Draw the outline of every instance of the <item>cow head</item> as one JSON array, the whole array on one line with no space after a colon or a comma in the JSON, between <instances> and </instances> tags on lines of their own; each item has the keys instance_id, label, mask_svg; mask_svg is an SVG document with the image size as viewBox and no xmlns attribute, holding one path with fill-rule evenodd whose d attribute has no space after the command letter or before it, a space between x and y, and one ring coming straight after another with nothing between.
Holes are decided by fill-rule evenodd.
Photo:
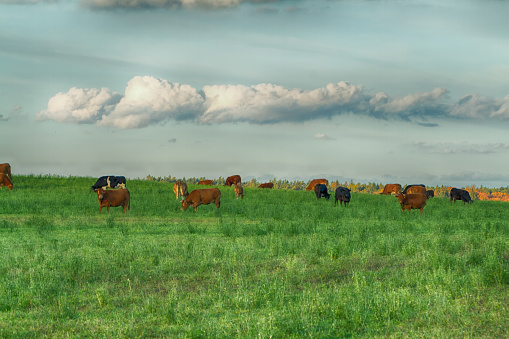
<instances>
[{"instance_id":1,"label":"cow head","mask_svg":"<svg viewBox=\"0 0 509 339\"><path fill-rule=\"evenodd\" d=\"M98 198L101 202L103 199L103 192L104 192L103 188L99 187L101 188L99 188L95 190L98 196Z\"/></svg>"},{"instance_id":2,"label":"cow head","mask_svg":"<svg viewBox=\"0 0 509 339\"><path fill-rule=\"evenodd\" d=\"M187 209L190 205L185 199L183 200L182 200L181 204L181 208L180 210L182 211Z\"/></svg>"},{"instance_id":3,"label":"cow head","mask_svg":"<svg viewBox=\"0 0 509 339\"><path fill-rule=\"evenodd\" d=\"M397 195L395 196L397 197L399 202L402 203L403 203L404 197L405 196L401 193L400 193Z\"/></svg>"}]
</instances>

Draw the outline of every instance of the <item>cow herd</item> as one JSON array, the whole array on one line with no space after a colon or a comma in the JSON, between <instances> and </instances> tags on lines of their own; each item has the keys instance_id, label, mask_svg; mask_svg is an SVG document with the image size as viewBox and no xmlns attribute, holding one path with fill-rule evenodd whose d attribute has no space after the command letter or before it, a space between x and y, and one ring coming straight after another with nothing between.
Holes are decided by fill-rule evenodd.
<instances>
[{"instance_id":1,"label":"cow herd","mask_svg":"<svg viewBox=\"0 0 509 339\"><path fill-rule=\"evenodd\" d=\"M122 207L124 214L130 207L130 193L126 186L126 178L122 176L101 176L90 188L97 193L100 214L105 206L109 214L109 207ZM415 209L419 209L421 213L426 205L426 201L434 196L434 190L426 190L426 186L421 184L413 185L408 185L402 190L401 184L386 184L380 195L395 195L400 203L401 211ZM196 189L189 193L187 185L183 180L177 180L172 187L177 199L181 198L181 210L185 210L191 205L196 212L200 205L214 203L216 208L220 207L221 191L217 188L210 188ZM327 189L328 179L313 179L307 187L307 191L314 191L317 199L324 197L328 200L330 196ZM0 164L0 189L7 186L10 191L13 187L10 163ZM351 190L345 187L337 187L335 191L335 201L334 206L341 205L347 206L351 199ZM244 192L239 174L226 178L225 186L233 186L236 199L244 198ZM468 203L472 202L468 191L456 188L450 188L450 202L458 200ZM273 189L274 184L270 182L261 184L257 187ZM197 185L212 185L212 180L201 180Z\"/></svg>"}]
</instances>

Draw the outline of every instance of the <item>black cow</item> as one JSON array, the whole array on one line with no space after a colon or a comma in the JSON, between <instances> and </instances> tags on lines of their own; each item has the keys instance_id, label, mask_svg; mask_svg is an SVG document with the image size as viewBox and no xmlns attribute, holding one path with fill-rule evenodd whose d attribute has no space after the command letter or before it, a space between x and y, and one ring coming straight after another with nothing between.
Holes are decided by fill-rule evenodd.
<instances>
[{"instance_id":1,"label":"black cow","mask_svg":"<svg viewBox=\"0 0 509 339\"><path fill-rule=\"evenodd\" d=\"M345 187L338 187L335 192L335 207L337 204L338 199L340 202L340 204L341 206L344 201L345 208L347 205L347 203L349 203L351 198L351 194L349 189Z\"/></svg>"},{"instance_id":2,"label":"black cow","mask_svg":"<svg viewBox=\"0 0 509 339\"><path fill-rule=\"evenodd\" d=\"M434 190L428 190L427 189L426 194L427 199L435 197L434 196Z\"/></svg>"},{"instance_id":3,"label":"black cow","mask_svg":"<svg viewBox=\"0 0 509 339\"><path fill-rule=\"evenodd\" d=\"M314 188L314 189L317 199L321 199L319 198L324 197L328 200L330 198L330 194L327 191L327 186L323 184L317 184Z\"/></svg>"},{"instance_id":4,"label":"black cow","mask_svg":"<svg viewBox=\"0 0 509 339\"><path fill-rule=\"evenodd\" d=\"M453 199L455 203L457 201L455 200L460 200L464 202L464 204L467 202L473 202L471 199L471 198L468 191L462 189L452 188L451 187L450 194L450 200L452 203Z\"/></svg>"},{"instance_id":5,"label":"black cow","mask_svg":"<svg viewBox=\"0 0 509 339\"><path fill-rule=\"evenodd\" d=\"M407 191L410 187L415 186L420 186L425 188L426 186L422 184L413 184L411 185L407 185L403 191L400 193L405 194L407 194Z\"/></svg>"},{"instance_id":6,"label":"black cow","mask_svg":"<svg viewBox=\"0 0 509 339\"><path fill-rule=\"evenodd\" d=\"M96 182L93 186L91 186L92 190L95 190L99 188L104 188L102 189L111 188L118 188L116 187L125 188L126 186L126 178L123 176L101 176Z\"/></svg>"}]
</instances>

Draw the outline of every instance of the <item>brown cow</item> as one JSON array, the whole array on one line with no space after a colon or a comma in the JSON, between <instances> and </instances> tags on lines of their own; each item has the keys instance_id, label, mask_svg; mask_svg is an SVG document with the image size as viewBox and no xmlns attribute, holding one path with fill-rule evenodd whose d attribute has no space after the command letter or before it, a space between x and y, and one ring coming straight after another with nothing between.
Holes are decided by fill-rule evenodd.
<instances>
[{"instance_id":1,"label":"brown cow","mask_svg":"<svg viewBox=\"0 0 509 339\"><path fill-rule=\"evenodd\" d=\"M401 185L399 184L386 184L382 193L380 194L385 195L389 195L393 193L396 195L400 194L401 192Z\"/></svg>"},{"instance_id":2,"label":"brown cow","mask_svg":"<svg viewBox=\"0 0 509 339\"><path fill-rule=\"evenodd\" d=\"M220 208L220 199L221 193L218 188L208 188L206 189L196 189L192 191L186 199L182 200L181 205L181 210L185 210L190 206L194 207L196 212L199 205L205 204L209 204L214 201L216 208Z\"/></svg>"},{"instance_id":3,"label":"brown cow","mask_svg":"<svg viewBox=\"0 0 509 339\"><path fill-rule=\"evenodd\" d=\"M212 185L212 180L202 180L198 182L198 185Z\"/></svg>"},{"instance_id":4,"label":"brown cow","mask_svg":"<svg viewBox=\"0 0 509 339\"><path fill-rule=\"evenodd\" d=\"M313 191L316 185L319 184L323 184L327 186L328 186L328 180L326 179L313 179L310 183L306 189L308 191Z\"/></svg>"},{"instance_id":5,"label":"brown cow","mask_svg":"<svg viewBox=\"0 0 509 339\"><path fill-rule=\"evenodd\" d=\"M173 187L173 191L176 195L176 199L177 201L179 197L183 197L181 198L184 199L189 195L188 188L186 183L180 180L178 180L174 183Z\"/></svg>"},{"instance_id":6,"label":"brown cow","mask_svg":"<svg viewBox=\"0 0 509 339\"><path fill-rule=\"evenodd\" d=\"M235 195L237 199L240 197L243 199L244 195L243 192L243 188L240 184L236 184L234 187L234 189Z\"/></svg>"},{"instance_id":7,"label":"brown cow","mask_svg":"<svg viewBox=\"0 0 509 339\"><path fill-rule=\"evenodd\" d=\"M407 209L410 211L412 209L420 209L421 215L423 211L423 209L426 205L426 203L427 199L425 194L416 193L410 194L404 194L400 193L397 197L399 202L401 206L401 210L403 213L404 209Z\"/></svg>"},{"instance_id":8,"label":"brown cow","mask_svg":"<svg viewBox=\"0 0 509 339\"><path fill-rule=\"evenodd\" d=\"M0 173L4 173L10 178L8 179L12 181L11 168L11 167L9 163L2 163L4 164L0 164Z\"/></svg>"},{"instance_id":9,"label":"brown cow","mask_svg":"<svg viewBox=\"0 0 509 339\"><path fill-rule=\"evenodd\" d=\"M267 188L272 189L274 185L274 183L270 182L268 183L264 183L260 184L258 188Z\"/></svg>"},{"instance_id":10,"label":"brown cow","mask_svg":"<svg viewBox=\"0 0 509 339\"><path fill-rule=\"evenodd\" d=\"M228 177L226 180L225 185L228 186L239 184L241 183L241 179L240 175L235 175Z\"/></svg>"},{"instance_id":11,"label":"brown cow","mask_svg":"<svg viewBox=\"0 0 509 339\"><path fill-rule=\"evenodd\" d=\"M425 187L417 185L412 185L406 189L406 194L422 194L426 196L426 193L427 191Z\"/></svg>"},{"instance_id":12,"label":"brown cow","mask_svg":"<svg viewBox=\"0 0 509 339\"><path fill-rule=\"evenodd\" d=\"M11 181L7 175L8 174L2 173L0 173L0 189L3 189L4 186L8 187L8 189L12 191L13 185Z\"/></svg>"},{"instance_id":13,"label":"brown cow","mask_svg":"<svg viewBox=\"0 0 509 339\"><path fill-rule=\"evenodd\" d=\"M103 188L99 188L95 191L97 192L100 212L101 214L102 208L106 206L108 214L110 206L115 207L122 206L124 215L126 213L126 209L130 209L130 193L128 189L103 190Z\"/></svg>"}]
</instances>

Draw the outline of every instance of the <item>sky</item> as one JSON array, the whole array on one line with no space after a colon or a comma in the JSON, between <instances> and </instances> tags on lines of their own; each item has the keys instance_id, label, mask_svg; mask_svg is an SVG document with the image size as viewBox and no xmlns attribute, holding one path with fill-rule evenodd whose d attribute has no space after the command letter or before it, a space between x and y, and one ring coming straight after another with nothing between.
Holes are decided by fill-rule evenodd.
<instances>
[{"instance_id":1,"label":"sky","mask_svg":"<svg viewBox=\"0 0 509 339\"><path fill-rule=\"evenodd\" d=\"M123 175L129 178L162 177L202 177L212 179L237 174L245 181L255 177L260 181L272 179L307 180L319 177L342 181L436 185L501 187L509 185L509 24L509 0L398 1L394 0L15 0L0 0L0 163L11 163L13 174L46 174L82 176Z\"/></svg>"}]
</instances>

